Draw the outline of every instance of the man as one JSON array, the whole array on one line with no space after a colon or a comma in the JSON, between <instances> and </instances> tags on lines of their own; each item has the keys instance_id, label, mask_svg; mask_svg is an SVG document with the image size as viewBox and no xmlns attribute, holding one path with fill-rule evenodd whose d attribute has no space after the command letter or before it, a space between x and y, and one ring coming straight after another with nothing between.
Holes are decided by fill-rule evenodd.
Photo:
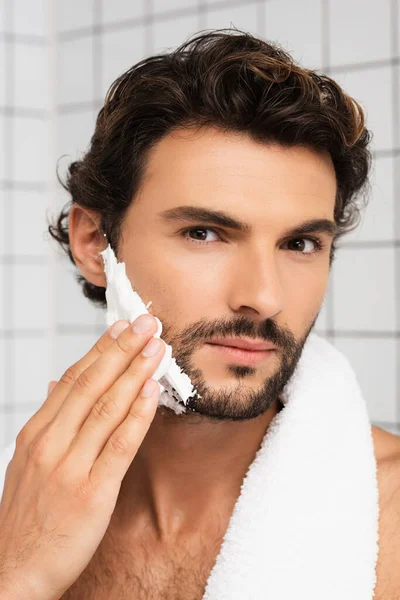
<instances>
[{"instance_id":1,"label":"man","mask_svg":"<svg viewBox=\"0 0 400 600\"><path fill-rule=\"evenodd\" d=\"M85 295L103 305L106 282L100 253L110 240L121 262L125 262L128 278L145 303L152 300L151 312L163 321L163 339L172 346L175 358L202 395L193 410L178 416L166 408L159 408L140 447L125 476L109 528L88 567L64 595L63 599L171 598L200 599L218 552L244 477L272 420L282 408L279 396L294 371L304 345L321 310L334 257L335 242L355 221L343 219L346 206L367 183L369 134L363 125L362 113L332 80L322 78L291 63L282 50L250 36L215 33L201 36L172 55L147 60L121 76L113 86L100 113L88 154L71 166L67 186L74 200L70 211L63 214L52 234L66 247L81 274ZM395 566L400 557L398 525L400 439L372 426L380 495L380 550L374 599L395 600L400 594L400 578ZM274 343L274 352L229 350L227 337L233 342Z\"/></svg>"}]
</instances>

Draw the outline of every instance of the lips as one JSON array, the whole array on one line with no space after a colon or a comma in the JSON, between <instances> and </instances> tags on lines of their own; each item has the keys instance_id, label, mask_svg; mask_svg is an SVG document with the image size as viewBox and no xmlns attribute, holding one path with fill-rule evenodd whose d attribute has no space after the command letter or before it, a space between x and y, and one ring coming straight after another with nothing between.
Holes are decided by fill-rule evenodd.
<instances>
[{"instance_id":1,"label":"lips","mask_svg":"<svg viewBox=\"0 0 400 600\"><path fill-rule=\"evenodd\" d=\"M207 343L214 344L247 350L254 351L258 351L273 350L277 348L273 344L269 342L249 340L245 340L242 338L216 338Z\"/></svg>"},{"instance_id":2,"label":"lips","mask_svg":"<svg viewBox=\"0 0 400 600\"><path fill-rule=\"evenodd\" d=\"M240 348L236 346L218 344L213 341L214 343L205 344L211 351L212 353L216 353L219 359L227 360L231 363L241 364L249 366L250 365L254 366L267 361L275 354L274 349L264 350L259 350ZM238 344L238 339L234 341Z\"/></svg>"}]
</instances>

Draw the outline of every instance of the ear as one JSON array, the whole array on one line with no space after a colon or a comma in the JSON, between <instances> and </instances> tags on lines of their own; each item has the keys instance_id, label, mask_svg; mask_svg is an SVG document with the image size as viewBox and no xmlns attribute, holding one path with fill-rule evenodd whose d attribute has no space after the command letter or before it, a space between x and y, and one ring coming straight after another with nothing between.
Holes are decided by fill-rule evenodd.
<instances>
[{"instance_id":1,"label":"ear","mask_svg":"<svg viewBox=\"0 0 400 600\"><path fill-rule=\"evenodd\" d=\"M95 285L101 287L106 287L107 283L104 271L103 262L100 252L106 248L107 242L105 238L100 231L100 218L97 212L83 207L73 203L69 215L69 232L70 246L76 265L86 280Z\"/></svg>"}]
</instances>

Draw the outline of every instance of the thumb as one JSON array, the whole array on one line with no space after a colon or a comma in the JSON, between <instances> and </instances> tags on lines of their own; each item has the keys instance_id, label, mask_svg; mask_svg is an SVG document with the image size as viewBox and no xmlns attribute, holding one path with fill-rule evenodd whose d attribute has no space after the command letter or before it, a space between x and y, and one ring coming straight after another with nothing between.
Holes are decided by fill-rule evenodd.
<instances>
[{"instance_id":1,"label":"thumb","mask_svg":"<svg viewBox=\"0 0 400 600\"><path fill-rule=\"evenodd\" d=\"M53 381L53 380L49 382L48 387L48 395L49 395L57 384L57 381Z\"/></svg>"}]
</instances>

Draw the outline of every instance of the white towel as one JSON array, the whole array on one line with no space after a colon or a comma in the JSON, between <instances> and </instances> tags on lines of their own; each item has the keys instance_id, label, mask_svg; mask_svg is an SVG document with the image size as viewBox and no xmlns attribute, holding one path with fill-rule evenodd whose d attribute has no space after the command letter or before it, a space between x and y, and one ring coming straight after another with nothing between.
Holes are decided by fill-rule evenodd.
<instances>
[{"instance_id":1,"label":"white towel","mask_svg":"<svg viewBox=\"0 0 400 600\"><path fill-rule=\"evenodd\" d=\"M375 454L368 412L354 372L346 356L313 331L308 337L296 369L282 396L284 407L274 418L265 435L260 448L245 477L217 558L208 580L203 600L372 600L376 581L376 564L379 550L378 541L379 504ZM16 446L13 442L0 457L0 490L3 485L4 472Z\"/></svg>"}]
</instances>

